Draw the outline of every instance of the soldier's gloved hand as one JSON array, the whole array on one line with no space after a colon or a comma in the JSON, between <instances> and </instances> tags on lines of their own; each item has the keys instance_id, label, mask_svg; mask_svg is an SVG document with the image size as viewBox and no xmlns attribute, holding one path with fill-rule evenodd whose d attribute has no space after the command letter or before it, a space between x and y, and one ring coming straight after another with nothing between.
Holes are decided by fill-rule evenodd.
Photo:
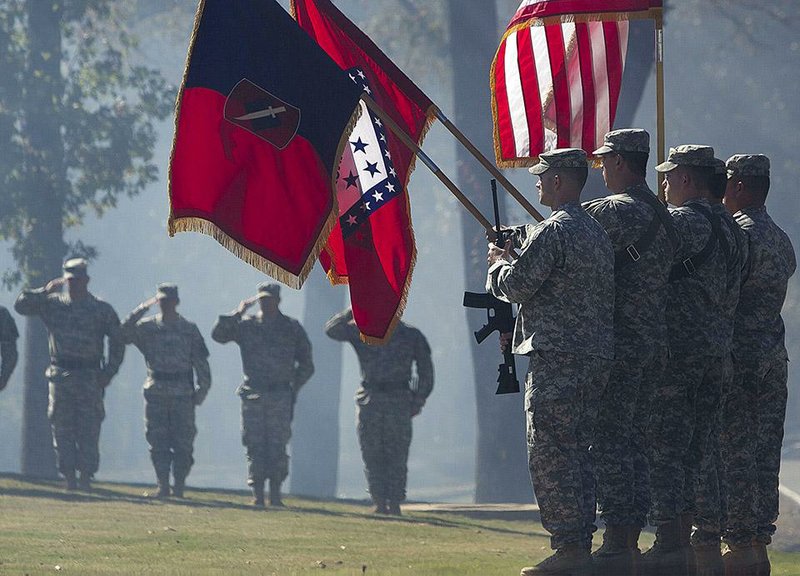
<instances>
[{"instance_id":1,"label":"soldier's gloved hand","mask_svg":"<svg viewBox=\"0 0 800 576\"><path fill-rule=\"evenodd\" d=\"M239 305L235 311L235 313L240 314L244 314L259 298L255 296L241 301Z\"/></svg>"},{"instance_id":2,"label":"soldier's gloved hand","mask_svg":"<svg viewBox=\"0 0 800 576\"><path fill-rule=\"evenodd\" d=\"M499 338L500 344L500 349L501 353L505 353L506 349L511 345L513 335L509 332L510 333L502 333Z\"/></svg>"},{"instance_id":3,"label":"soldier's gloved hand","mask_svg":"<svg viewBox=\"0 0 800 576\"><path fill-rule=\"evenodd\" d=\"M195 406L200 406L204 401L206 397L208 392L205 390L195 390L193 397L193 401Z\"/></svg>"},{"instance_id":4,"label":"soldier's gloved hand","mask_svg":"<svg viewBox=\"0 0 800 576\"><path fill-rule=\"evenodd\" d=\"M51 280L47 283L45 287L45 291L49 294L59 291L65 283L66 279L62 277L58 277Z\"/></svg>"},{"instance_id":5,"label":"soldier's gloved hand","mask_svg":"<svg viewBox=\"0 0 800 576\"><path fill-rule=\"evenodd\" d=\"M507 261L511 261L510 253L512 246L511 240L507 240L505 244L502 248L493 243L489 243L487 255L487 262L488 266L492 266L495 263L502 260Z\"/></svg>"}]
</instances>

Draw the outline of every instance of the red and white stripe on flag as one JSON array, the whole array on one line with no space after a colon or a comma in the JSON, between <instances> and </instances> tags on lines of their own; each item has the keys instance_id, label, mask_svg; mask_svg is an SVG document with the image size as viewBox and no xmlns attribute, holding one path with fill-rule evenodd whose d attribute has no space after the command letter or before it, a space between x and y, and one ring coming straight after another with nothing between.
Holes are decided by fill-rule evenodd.
<instances>
[{"instance_id":1,"label":"red and white stripe on flag","mask_svg":"<svg viewBox=\"0 0 800 576\"><path fill-rule=\"evenodd\" d=\"M491 77L495 149L497 162L500 167L529 166L538 163L538 156L542 151L566 147L582 148L590 153L602 143L604 134L612 129L621 87L628 39L628 19L652 17L652 11L662 6L659 0L524 0L513 17L499 47L492 66Z\"/></svg>"}]
</instances>

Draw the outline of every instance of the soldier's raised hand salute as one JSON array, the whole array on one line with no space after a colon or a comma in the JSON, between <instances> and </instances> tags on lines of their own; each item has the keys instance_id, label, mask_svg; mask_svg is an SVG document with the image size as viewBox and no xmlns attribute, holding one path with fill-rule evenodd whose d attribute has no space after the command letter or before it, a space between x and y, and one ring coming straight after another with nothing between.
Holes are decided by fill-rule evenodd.
<instances>
[{"instance_id":1,"label":"soldier's raised hand salute","mask_svg":"<svg viewBox=\"0 0 800 576\"><path fill-rule=\"evenodd\" d=\"M242 315L258 301L259 297L254 295L253 297L242 300L239 305L234 312L235 314Z\"/></svg>"},{"instance_id":2,"label":"soldier's raised hand salute","mask_svg":"<svg viewBox=\"0 0 800 576\"><path fill-rule=\"evenodd\" d=\"M48 282L45 287L45 293L50 294L60 291L67 280L62 276L53 279Z\"/></svg>"}]
</instances>

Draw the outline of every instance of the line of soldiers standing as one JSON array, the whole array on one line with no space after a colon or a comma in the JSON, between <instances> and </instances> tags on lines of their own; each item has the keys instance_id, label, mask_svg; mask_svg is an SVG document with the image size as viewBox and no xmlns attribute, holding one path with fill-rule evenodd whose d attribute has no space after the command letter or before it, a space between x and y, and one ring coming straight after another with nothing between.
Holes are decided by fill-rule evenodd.
<instances>
[{"instance_id":1,"label":"line of soldiers standing","mask_svg":"<svg viewBox=\"0 0 800 576\"><path fill-rule=\"evenodd\" d=\"M667 209L648 188L645 180L650 138L644 130L626 129L607 133L602 147L592 154L612 195L582 204L579 199L588 174L588 157L579 149L558 149L540 155L540 163L533 167L541 202L554 210L541 224L512 228L511 240L502 248L489 243L487 289L500 299L520 304L514 334L501 338L501 344L530 357L525 396L530 472L544 527L550 534L555 554L534 567L522 568L521 576L574 574L700 576L770 574L767 551L778 515L778 478L787 394L787 358L781 309L797 261L789 237L771 220L764 206L769 186L769 161L766 156L737 154L723 163L709 146L685 145L670 149L668 160L655 168L664 177ZM642 555L637 541L648 520L656 529L655 545ZM597 506L606 526L601 548L590 553ZM722 557L720 538L730 550Z\"/></svg>"},{"instance_id":2,"label":"line of soldiers standing","mask_svg":"<svg viewBox=\"0 0 800 576\"><path fill-rule=\"evenodd\" d=\"M45 373L49 383L49 415L58 470L64 476L67 490L88 490L99 465L99 435L104 416L104 393L123 361L125 346L132 343L143 354L148 373L144 385L146 437L158 485L157 498L184 497L185 484L192 465L196 407L203 403L211 385L210 355L198 327L178 313L178 286L166 283L158 285L156 295L137 306L121 323L112 307L89 292L88 261L73 257L65 262L63 275L39 289L23 290L14 307L19 314L40 316L49 332L50 364ZM311 345L300 322L280 313L280 285L267 283L259 285L256 295L241 302L231 314L220 316L212 331L211 338L220 343L236 342L240 349L245 381L236 390L241 399L242 441L247 450L248 478L256 507L265 507L265 483L269 479L269 504L282 507L281 486L288 474L287 448L297 393L314 373ZM361 342L349 310L332 318L325 329L332 339L352 342L361 363L363 381L357 395L359 420L358 431L368 483L378 513L400 514L399 503L404 500L412 417L419 413L434 385L430 349L421 331L400 322L387 345L368 347ZM17 328L7 309L0 307L0 389L5 387L17 361ZM258 301L260 309L255 315L245 317L245 312ZM144 317L155 303L161 312ZM416 378L411 377L416 364Z\"/></svg>"}]
</instances>

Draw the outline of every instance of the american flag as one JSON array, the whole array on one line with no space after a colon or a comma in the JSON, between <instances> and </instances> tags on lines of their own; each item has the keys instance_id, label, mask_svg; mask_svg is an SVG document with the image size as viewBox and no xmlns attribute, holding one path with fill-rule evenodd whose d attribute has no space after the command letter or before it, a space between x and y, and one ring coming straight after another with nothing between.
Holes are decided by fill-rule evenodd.
<instances>
[{"instance_id":1,"label":"american flag","mask_svg":"<svg viewBox=\"0 0 800 576\"><path fill-rule=\"evenodd\" d=\"M527 166L536 164L542 151L565 147L581 148L590 153L602 143L604 134L612 129L621 87L628 40L628 19L652 18L654 11L660 9L662 0L524 0L511 20L500 44L492 66L491 77L495 149L497 162L500 167Z\"/></svg>"}]
</instances>

